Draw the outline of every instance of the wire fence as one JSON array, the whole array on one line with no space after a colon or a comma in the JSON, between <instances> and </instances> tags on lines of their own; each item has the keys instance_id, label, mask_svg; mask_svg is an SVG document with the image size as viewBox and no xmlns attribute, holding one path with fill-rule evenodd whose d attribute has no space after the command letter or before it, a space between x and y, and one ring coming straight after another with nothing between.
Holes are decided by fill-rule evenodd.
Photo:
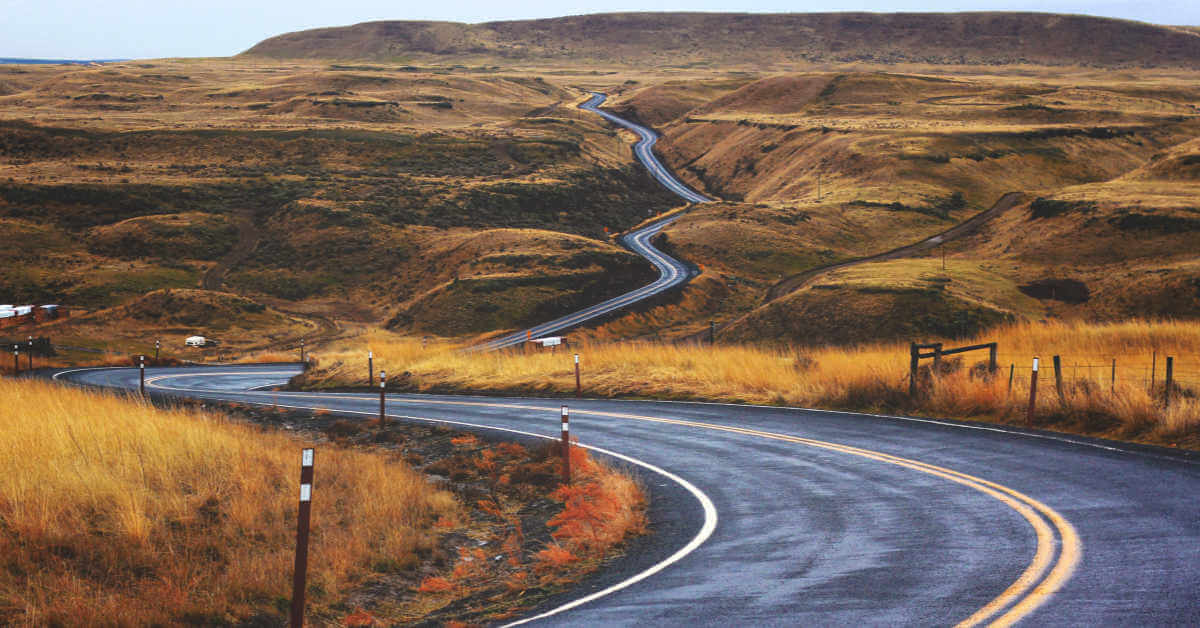
<instances>
[{"instance_id":1,"label":"wire fence","mask_svg":"<svg viewBox=\"0 0 1200 628\"><path fill-rule=\"evenodd\" d=\"M1091 358L1076 360L1066 357L1060 357L1062 380L1074 382L1088 381L1102 387L1136 385L1149 389L1164 385L1167 374L1166 356L1148 357L1142 360L1134 360L1118 358L1103 359ZM1168 356L1174 358L1171 375L1174 385L1185 389L1200 390L1200 359L1189 356ZM1013 370L1026 380L1030 380L1033 356L1020 356L1002 353L997 359L1001 370ZM1039 383L1057 380L1051 356L1042 355L1038 378Z\"/></svg>"}]
</instances>

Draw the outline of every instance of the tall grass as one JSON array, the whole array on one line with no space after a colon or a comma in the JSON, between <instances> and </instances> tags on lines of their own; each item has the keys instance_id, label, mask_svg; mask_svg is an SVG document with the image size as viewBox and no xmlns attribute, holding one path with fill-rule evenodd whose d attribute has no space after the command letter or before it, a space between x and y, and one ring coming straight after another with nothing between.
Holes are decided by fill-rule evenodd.
<instances>
[{"instance_id":1,"label":"tall grass","mask_svg":"<svg viewBox=\"0 0 1200 628\"><path fill-rule=\"evenodd\" d=\"M39 382L0 380L0 611L0 624L131 625L186 623L236 623L255 619L276 622L285 617L290 591L298 491L299 441L283 434L264 432L192 410L164 411L136 401ZM378 454L327 447L317 448L310 557L310 613L329 616L331 606L371 573L409 568L433 548L433 523L440 517L455 517L459 510L451 494L432 489L419 474Z\"/></svg>"},{"instance_id":2,"label":"tall grass","mask_svg":"<svg viewBox=\"0 0 1200 628\"><path fill-rule=\"evenodd\" d=\"M919 413L958 418L1023 421L1028 392L1029 366L1035 354L1043 358L1039 425L1119 437L1175 442L1191 434L1194 447L1200 407L1193 393L1200 390L1200 323L1134 321L1108 324L1074 322L1020 323L994 329L976 339L946 343L948 347L995 341L999 343L1001 372L990 378L971 368L987 358L986 352L955 356L941 373L922 377L922 394L916 399L908 398L909 352L907 344L890 343L843 347L772 347L646 343L586 344L554 352L513 350L489 353L464 352L451 344L428 344L377 330L320 352L321 367L305 376L305 384L315 387L364 386L367 348L374 350L376 369L387 368L392 384L419 391L463 390L566 394L574 392L573 352L581 355L585 394L592 396L632 396L678 399L698 399ZM1178 386L1170 409L1160 402L1165 355L1175 356ZM1065 369L1064 399L1058 400L1048 357L1061 354L1066 365L1087 365ZM1157 352L1156 389L1152 392L1148 379L1151 358ZM1110 367L1114 358L1118 365L1117 385L1112 387ZM1012 392L1008 388L1008 365L1016 365Z\"/></svg>"}]
</instances>

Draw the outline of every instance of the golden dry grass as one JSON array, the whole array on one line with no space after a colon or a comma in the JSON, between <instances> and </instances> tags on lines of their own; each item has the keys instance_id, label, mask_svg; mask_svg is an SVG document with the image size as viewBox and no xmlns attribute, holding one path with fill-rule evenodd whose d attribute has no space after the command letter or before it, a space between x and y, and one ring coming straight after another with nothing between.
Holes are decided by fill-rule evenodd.
<instances>
[{"instance_id":1,"label":"golden dry grass","mask_svg":"<svg viewBox=\"0 0 1200 628\"><path fill-rule=\"evenodd\" d=\"M1200 385L1200 323L1133 321L1109 324L1066 322L1012 324L995 329L975 339L947 343L947 347L997 341L1002 374L989 380L973 374L968 367L986 359L986 353L965 354L956 370L940 374L930 392L917 401L908 399L908 345L896 343L838 347L794 347L775 349L742 346L635 343L581 345L573 349L581 354L584 391L587 396L632 396L912 412L946 417L1023 422L1022 403L1027 399L1030 360L1036 355L1043 359L1039 425L1158 442L1200 444L1195 433L1200 423L1200 402L1194 396ZM306 386L323 387L364 385L366 347L373 349L377 367L399 376L399 385L414 390L513 391L570 394L575 389L571 351L469 353L452 344L428 344L376 330L321 353L323 367L306 375ZM1160 402L1165 356L1175 356L1177 389L1174 405L1165 410ZM1050 356L1063 356L1065 401L1055 398ZM1150 393L1151 358L1157 354L1155 394ZM1015 365L1013 392L1008 394L1008 365ZM1111 363L1117 361L1117 389L1111 387Z\"/></svg>"},{"instance_id":2,"label":"golden dry grass","mask_svg":"<svg viewBox=\"0 0 1200 628\"><path fill-rule=\"evenodd\" d=\"M197 411L163 411L137 401L38 382L5 380L0 387L0 509L0 623L23 625L149 625L189 621L237 623L257 615L281 618L290 595L301 441L281 434L265 433ZM412 567L433 544L432 528L438 517L454 517L460 510L450 494L432 489L419 474L380 455L328 447L317 448L309 579L310 615L330 617L330 607L373 571Z\"/></svg>"},{"instance_id":3,"label":"golden dry grass","mask_svg":"<svg viewBox=\"0 0 1200 628\"><path fill-rule=\"evenodd\" d=\"M485 593L494 604L493 590L498 582L519 600L529 593L536 595L557 591L574 579L593 570L629 537L645 533L647 527L645 494L640 484L629 474L592 457L585 448L571 447L571 484L560 484L561 462L559 445L553 442L531 451L520 445L508 443L486 448L474 437L459 437L452 441L460 455L452 460L453 473L474 475L473 481L489 485L488 497L479 501L480 509L495 521L487 543L492 549L472 546L460 548L458 559L448 571L429 576L421 582L416 591L428 595L430 608L452 602L455 598ZM527 514L521 501L512 499L520 490L516 477L527 477L526 482L543 484L550 499L562 503L562 509L546 522L552 540L544 544L526 544L522 523ZM511 601L484 608L470 620L486 623L509 617L514 610Z\"/></svg>"}]
</instances>

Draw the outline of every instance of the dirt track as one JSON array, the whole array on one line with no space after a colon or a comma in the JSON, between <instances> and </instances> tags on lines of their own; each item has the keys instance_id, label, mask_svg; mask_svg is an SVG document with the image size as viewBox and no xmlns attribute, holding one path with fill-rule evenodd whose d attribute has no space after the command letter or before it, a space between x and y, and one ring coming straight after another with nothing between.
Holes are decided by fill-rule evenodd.
<instances>
[{"instance_id":1,"label":"dirt track","mask_svg":"<svg viewBox=\"0 0 1200 628\"><path fill-rule=\"evenodd\" d=\"M882 261L906 257L929 250L941 244L955 240L975 232L982 225L1014 207L1025 198L1021 192L1010 192L1002 196L992 207L941 233L916 243L901 247L879 254L812 269L784 278L770 287L763 301L764 305L801 288L817 277L835 269L844 268L871 262Z\"/></svg>"},{"instance_id":2,"label":"dirt track","mask_svg":"<svg viewBox=\"0 0 1200 628\"><path fill-rule=\"evenodd\" d=\"M249 211L238 214L238 240L234 247L203 275L201 282L201 287L207 290L218 291L222 289L224 279L231 269L249 257L257 245L260 236L257 227L254 223L253 214Z\"/></svg>"}]
</instances>

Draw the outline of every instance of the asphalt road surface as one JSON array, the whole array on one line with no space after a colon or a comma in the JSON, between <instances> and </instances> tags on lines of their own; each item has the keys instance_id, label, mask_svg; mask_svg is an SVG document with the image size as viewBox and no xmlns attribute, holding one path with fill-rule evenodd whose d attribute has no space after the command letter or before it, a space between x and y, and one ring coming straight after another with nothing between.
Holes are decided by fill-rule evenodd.
<instances>
[{"instance_id":1,"label":"asphalt road surface","mask_svg":"<svg viewBox=\"0 0 1200 628\"><path fill-rule=\"evenodd\" d=\"M491 350L513 346L524 342L529 338L537 338L564 331L585 322L617 310L685 283L694 276L688 266L652 246L650 240L666 226L678 219L683 214L675 214L622 236L621 242L633 252L647 259L659 273L659 277L650 284L600 303L545 323L500 337L479 345L480 349ZM696 192L677 180L658 160L653 153L653 146L658 136L654 131L599 109L607 96L595 92L591 99L580 105L582 109L593 112L618 125L635 132L640 138L634 147L635 156L662 185L688 202L697 203L712 202L709 198Z\"/></svg>"},{"instance_id":2,"label":"asphalt road surface","mask_svg":"<svg viewBox=\"0 0 1200 628\"><path fill-rule=\"evenodd\" d=\"M541 625L679 625L760 626L783 625L1079 625L1200 625L1200 460L1166 451L993 426L797 409L672 402L570 400L572 434L584 445L633 465L651 492L651 537L635 544L630 556L568 596L551 602L525 618ZM260 390L284 383L300 369L291 365L148 368L147 387L153 393L328 410L368 419L378 413L378 395L367 393L295 393ZM398 420L446 422L464 429L519 439L558 438L560 400L389 394L388 415ZM137 369L84 369L58 372L57 379L129 389L138 387Z\"/></svg>"}]
</instances>

